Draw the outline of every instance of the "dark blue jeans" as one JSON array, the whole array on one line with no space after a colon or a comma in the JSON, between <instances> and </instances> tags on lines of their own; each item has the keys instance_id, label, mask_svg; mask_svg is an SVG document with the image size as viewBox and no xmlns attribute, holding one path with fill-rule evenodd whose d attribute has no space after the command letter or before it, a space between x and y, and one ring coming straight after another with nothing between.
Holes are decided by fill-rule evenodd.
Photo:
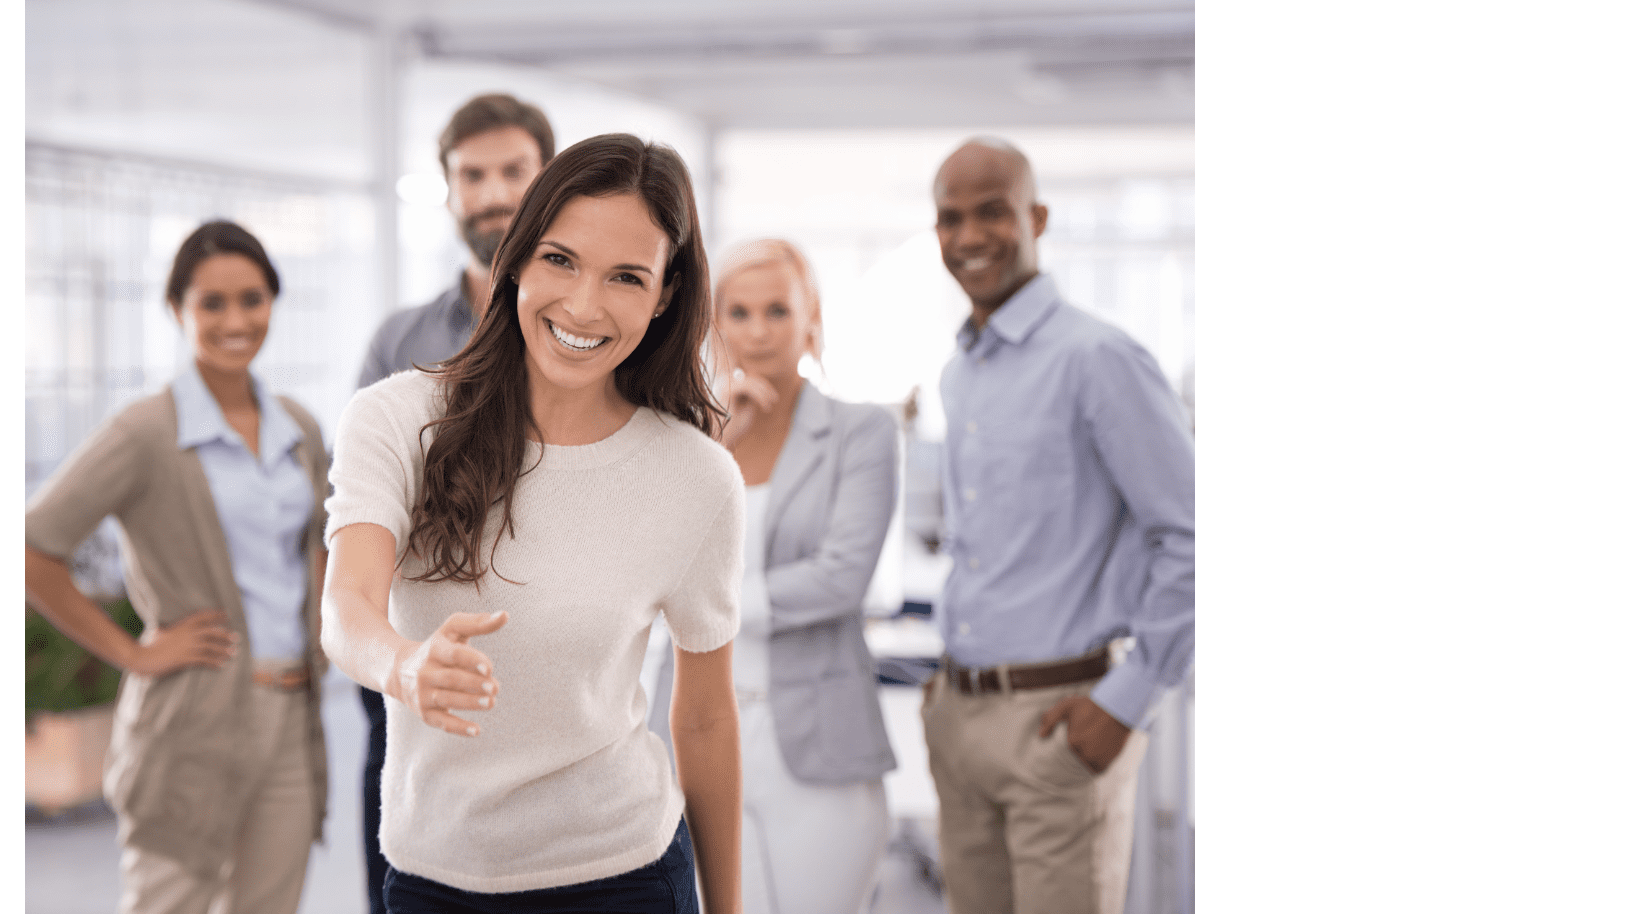
<instances>
[{"instance_id":1,"label":"dark blue jeans","mask_svg":"<svg viewBox=\"0 0 1640 924\"><path fill-rule=\"evenodd\" d=\"M700 913L695 890L695 868L692 845L686 825L681 820L671 843L661 858L649 865L608 878L559 887L508 893L481 893L462 890L389 867L386 874L383 895L388 913Z\"/></svg>"},{"instance_id":2,"label":"dark blue jeans","mask_svg":"<svg viewBox=\"0 0 1640 924\"><path fill-rule=\"evenodd\" d=\"M382 899L384 878L389 865L379 849L378 832L380 821L381 775L385 760L386 728L384 699L382 694L361 686L360 696L368 722L367 746L362 779L362 815L363 849L366 866L368 904L371 914L387 913Z\"/></svg>"}]
</instances>

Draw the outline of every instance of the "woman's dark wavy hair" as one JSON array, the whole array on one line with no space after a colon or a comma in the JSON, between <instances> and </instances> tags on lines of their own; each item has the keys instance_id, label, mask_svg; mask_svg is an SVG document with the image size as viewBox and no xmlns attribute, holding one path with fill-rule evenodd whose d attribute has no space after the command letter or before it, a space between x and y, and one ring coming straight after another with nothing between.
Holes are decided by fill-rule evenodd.
<instances>
[{"instance_id":1,"label":"woman's dark wavy hair","mask_svg":"<svg viewBox=\"0 0 1640 924\"><path fill-rule=\"evenodd\" d=\"M426 453L422 483L414 503L406 557L414 550L428 565L411 580L477 582L489 569L480 557L482 533L491 510L500 504L503 516L490 550L491 563L502 534L513 535L512 499L527 456L529 437L540 439L530 408L526 347L517 314L517 277L564 204L578 197L635 194L646 203L650 216L672 243L663 282L675 284L667 309L651 322L641 342L614 372L616 388L631 403L670 414L712 436L721 428L725 415L708 388L701 347L710 327L711 301L709 274L688 169L673 149L625 134L606 134L584 140L560 152L531 184L500 245L491 269L492 290L488 308L468 344L437 372L446 402L445 415L422 428L434 432Z\"/></svg>"}]
</instances>

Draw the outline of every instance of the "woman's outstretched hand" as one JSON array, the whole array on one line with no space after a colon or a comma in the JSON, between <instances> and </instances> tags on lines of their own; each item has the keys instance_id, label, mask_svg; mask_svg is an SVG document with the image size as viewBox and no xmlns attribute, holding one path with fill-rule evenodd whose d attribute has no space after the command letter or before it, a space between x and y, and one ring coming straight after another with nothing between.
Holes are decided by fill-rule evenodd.
<instances>
[{"instance_id":1,"label":"woman's outstretched hand","mask_svg":"<svg viewBox=\"0 0 1640 924\"><path fill-rule=\"evenodd\" d=\"M720 443L731 452L746 433L759 412L766 413L774 408L779 399L778 393L772 384L762 377L745 373L738 368L729 376L725 403L730 413L730 417L720 437Z\"/></svg>"},{"instance_id":2,"label":"woman's outstretched hand","mask_svg":"<svg viewBox=\"0 0 1640 924\"><path fill-rule=\"evenodd\" d=\"M407 646L400 650L384 692L407 705L428 725L460 736L478 736L480 729L478 725L454 715L451 710L487 710L494 707L499 690L490 658L466 643L470 637L496 632L507 622L504 611L486 614L454 613L424 642Z\"/></svg>"}]
</instances>

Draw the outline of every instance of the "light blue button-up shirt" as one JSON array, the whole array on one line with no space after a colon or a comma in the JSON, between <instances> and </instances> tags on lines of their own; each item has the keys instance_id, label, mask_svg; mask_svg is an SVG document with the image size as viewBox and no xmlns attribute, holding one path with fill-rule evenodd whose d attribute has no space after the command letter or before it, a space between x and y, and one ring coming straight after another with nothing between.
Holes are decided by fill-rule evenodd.
<instances>
[{"instance_id":1,"label":"light blue button-up shirt","mask_svg":"<svg viewBox=\"0 0 1640 924\"><path fill-rule=\"evenodd\" d=\"M949 427L941 466L948 548L955 562L935 614L948 654L962 665L980 667L1073 658L1121 636L1136 641L1125 660L1097 683L1091 698L1128 726L1137 726L1160 691L1181 681L1194 655L1194 451L1185 411L1152 357L1128 335L1063 301L1049 276L1036 276L991 316L978 335L967 321L958 335L959 350L943 371L940 389Z\"/></svg>"},{"instance_id":2,"label":"light blue button-up shirt","mask_svg":"<svg viewBox=\"0 0 1640 924\"><path fill-rule=\"evenodd\" d=\"M313 487L295 451L302 435L299 426L253 376L252 386L259 409L259 459L230 425L191 360L170 385L177 409L179 448L192 448L202 464L225 536L247 623L249 654L254 658L301 658L305 650L304 603L307 587L307 565L300 545L313 508Z\"/></svg>"}]
</instances>

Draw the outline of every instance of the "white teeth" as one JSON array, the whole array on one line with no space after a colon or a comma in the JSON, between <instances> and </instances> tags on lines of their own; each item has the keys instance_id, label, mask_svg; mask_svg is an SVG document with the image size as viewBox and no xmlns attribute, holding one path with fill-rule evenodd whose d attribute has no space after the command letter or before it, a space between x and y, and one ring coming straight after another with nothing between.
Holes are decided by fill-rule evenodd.
<instances>
[{"instance_id":1,"label":"white teeth","mask_svg":"<svg viewBox=\"0 0 1640 924\"><path fill-rule=\"evenodd\" d=\"M973 258L962 262L961 266L966 271L975 271L983 269L989 265L991 261L987 258Z\"/></svg>"},{"instance_id":2,"label":"white teeth","mask_svg":"<svg viewBox=\"0 0 1640 924\"><path fill-rule=\"evenodd\" d=\"M554 336L560 343L571 349L578 350L589 350L598 346L609 338L583 338L568 334L558 328L548 320L548 325Z\"/></svg>"}]
</instances>

